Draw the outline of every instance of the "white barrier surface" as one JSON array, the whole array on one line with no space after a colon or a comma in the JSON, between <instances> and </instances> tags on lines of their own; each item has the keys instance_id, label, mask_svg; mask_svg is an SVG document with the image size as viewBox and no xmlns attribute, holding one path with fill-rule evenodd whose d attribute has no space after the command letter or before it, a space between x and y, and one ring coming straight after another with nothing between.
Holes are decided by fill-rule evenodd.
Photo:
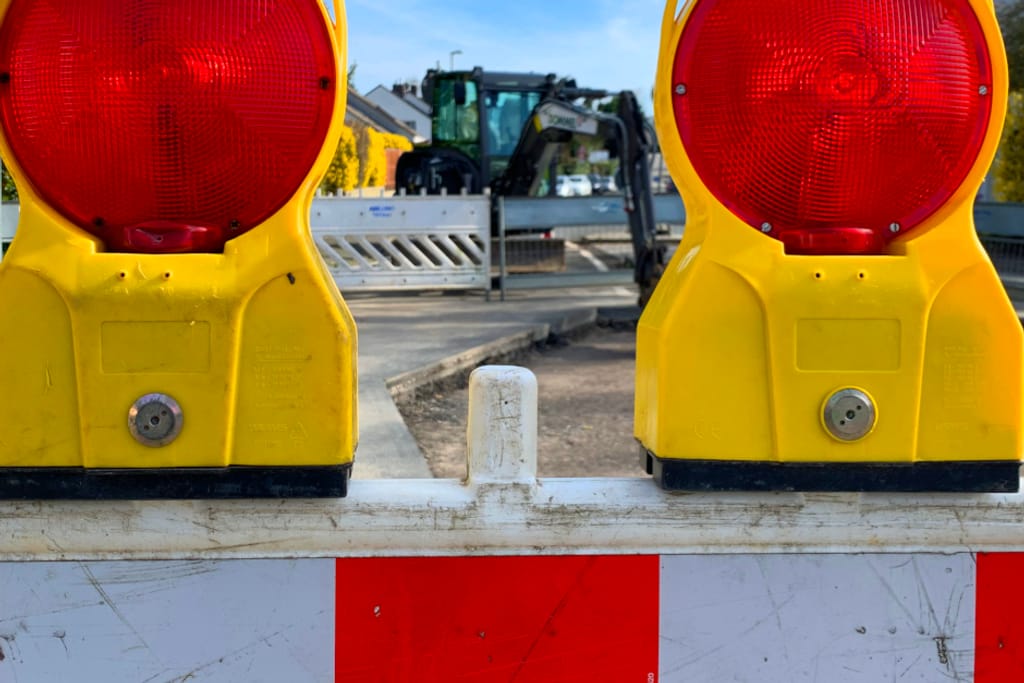
<instances>
[{"instance_id":1,"label":"white barrier surface","mask_svg":"<svg viewBox=\"0 0 1024 683\"><path fill-rule=\"evenodd\" d=\"M333 680L335 637L334 611L335 563L328 560L250 560L235 562L198 562L0 563L0 681L20 683L68 681L96 682L245 681L291 681L297 683Z\"/></svg>"}]
</instances>

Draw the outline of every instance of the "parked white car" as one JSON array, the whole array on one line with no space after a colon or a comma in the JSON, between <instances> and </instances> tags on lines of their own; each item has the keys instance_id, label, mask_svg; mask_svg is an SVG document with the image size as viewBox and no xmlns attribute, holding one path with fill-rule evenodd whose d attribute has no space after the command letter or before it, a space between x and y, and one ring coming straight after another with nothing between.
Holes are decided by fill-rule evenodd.
<instances>
[{"instance_id":1,"label":"parked white car","mask_svg":"<svg viewBox=\"0 0 1024 683\"><path fill-rule=\"evenodd\" d=\"M593 193L593 189L590 179L585 175L569 175L567 176L558 176L556 183L556 194L561 197L584 196L591 196Z\"/></svg>"},{"instance_id":2,"label":"parked white car","mask_svg":"<svg viewBox=\"0 0 1024 683\"><path fill-rule=\"evenodd\" d=\"M569 197L574 196L574 193L572 185L569 180L568 176L558 176L556 181L555 194L560 197Z\"/></svg>"}]
</instances>

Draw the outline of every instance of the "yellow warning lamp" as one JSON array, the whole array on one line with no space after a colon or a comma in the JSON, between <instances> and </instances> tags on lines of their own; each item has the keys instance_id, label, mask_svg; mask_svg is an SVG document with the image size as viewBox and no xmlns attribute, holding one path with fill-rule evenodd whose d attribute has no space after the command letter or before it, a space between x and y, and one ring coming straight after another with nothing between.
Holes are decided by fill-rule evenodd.
<instances>
[{"instance_id":1,"label":"yellow warning lamp","mask_svg":"<svg viewBox=\"0 0 1024 683\"><path fill-rule=\"evenodd\" d=\"M665 158L687 207L688 230L639 324L635 432L650 470L663 488L694 490L1017 491L1022 415L1022 328L973 229L972 202L996 151L1007 102L1006 59L991 0L774 0L694 0L681 7L673 0L666 6L655 96L656 123Z\"/></svg>"},{"instance_id":2,"label":"yellow warning lamp","mask_svg":"<svg viewBox=\"0 0 1024 683\"><path fill-rule=\"evenodd\" d=\"M337 0L333 25L319 0L143 2L131 0L0 0L0 150L18 184L21 206L19 230L0 272L0 498L308 497L345 496L356 440L356 336L354 323L312 240L307 216L314 191L332 157L342 123L346 92L344 13Z\"/></svg>"}]
</instances>

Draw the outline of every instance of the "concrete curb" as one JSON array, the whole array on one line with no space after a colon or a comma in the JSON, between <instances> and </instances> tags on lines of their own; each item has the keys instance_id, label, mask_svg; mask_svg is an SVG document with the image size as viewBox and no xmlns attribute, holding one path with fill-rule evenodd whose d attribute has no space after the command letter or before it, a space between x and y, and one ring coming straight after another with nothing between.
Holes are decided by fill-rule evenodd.
<instances>
[{"instance_id":1,"label":"concrete curb","mask_svg":"<svg viewBox=\"0 0 1024 683\"><path fill-rule=\"evenodd\" d=\"M547 339L551 334L564 335L576 332L596 324L598 316L596 307L572 312L554 323L542 323L519 332L472 348L434 363L388 378L386 384L393 398L397 401L413 393L421 387L469 372L490 359L510 356L527 350L535 343Z\"/></svg>"}]
</instances>

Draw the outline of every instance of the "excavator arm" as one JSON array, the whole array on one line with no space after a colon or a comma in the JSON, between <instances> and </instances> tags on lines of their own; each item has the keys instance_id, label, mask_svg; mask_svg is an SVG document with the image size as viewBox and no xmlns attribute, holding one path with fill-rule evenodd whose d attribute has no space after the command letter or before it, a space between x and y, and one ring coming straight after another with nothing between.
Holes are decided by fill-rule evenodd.
<instances>
[{"instance_id":1,"label":"excavator arm","mask_svg":"<svg viewBox=\"0 0 1024 683\"><path fill-rule=\"evenodd\" d=\"M504 196L532 196L537 194L544 172L549 166L560 146L571 141L574 136L581 135L604 140L613 157L617 157L625 131L618 117L591 110L560 98L549 97L540 102L531 113L524 125L505 172L492 182L492 192Z\"/></svg>"},{"instance_id":2,"label":"excavator arm","mask_svg":"<svg viewBox=\"0 0 1024 683\"><path fill-rule=\"evenodd\" d=\"M639 290L638 302L641 308L645 306L663 273L666 261L666 247L657 243L657 225L655 220L650 167L650 155L655 146L655 137L640 109L634 93L624 90L619 96L618 116L624 128L624 135L620 155L620 166L625 196L625 209L627 214L634 255L634 278Z\"/></svg>"},{"instance_id":3,"label":"excavator arm","mask_svg":"<svg viewBox=\"0 0 1024 683\"><path fill-rule=\"evenodd\" d=\"M579 96L575 93L559 93L542 101L536 106L525 124L505 172L492 182L492 191L499 196L531 196L537 194L541 181L560 145L567 143L577 134L602 140L613 158L620 158L621 182L634 255L634 277L639 289L639 302L642 307L653 291L664 268L665 248L657 245L649 160L654 138L632 91L618 93L618 106L616 114L597 112L563 99L568 94ZM608 96L603 91L587 91L597 97Z\"/></svg>"}]
</instances>

